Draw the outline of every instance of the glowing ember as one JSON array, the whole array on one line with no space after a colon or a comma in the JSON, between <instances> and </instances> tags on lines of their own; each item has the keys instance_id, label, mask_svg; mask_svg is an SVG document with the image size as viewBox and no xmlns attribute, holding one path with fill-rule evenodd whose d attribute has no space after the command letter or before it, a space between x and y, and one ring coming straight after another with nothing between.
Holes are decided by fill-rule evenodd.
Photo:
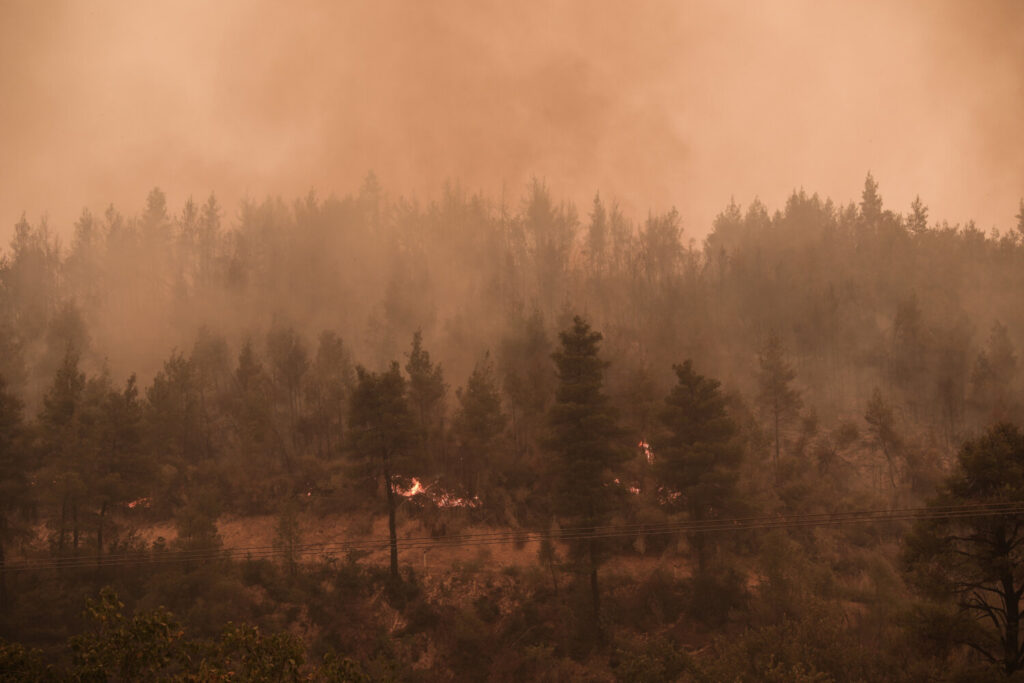
<instances>
[{"instance_id":1,"label":"glowing ember","mask_svg":"<svg viewBox=\"0 0 1024 683\"><path fill-rule=\"evenodd\" d=\"M654 459L654 454L652 449L649 443L642 439L638 444L638 446L644 455L646 460L648 464L652 464Z\"/></svg>"},{"instance_id":2,"label":"glowing ember","mask_svg":"<svg viewBox=\"0 0 1024 683\"><path fill-rule=\"evenodd\" d=\"M456 508L460 507L473 508L479 507L481 503L478 497L475 496L471 499L456 497L444 492L442 495L434 499L435 504L440 508Z\"/></svg>"},{"instance_id":3,"label":"glowing ember","mask_svg":"<svg viewBox=\"0 0 1024 683\"><path fill-rule=\"evenodd\" d=\"M127 504L128 509L134 509L137 507L146 508L150 508L150 500L148 497L144 497L132 501Z\"/></svg>"},{"instance_id":4,"label":"glowing ember","mask_svg":"<svg viewBox=\"0 0 1024 683\"><path fill-rule=\"evenodd\" d=\"M682 497L682 493L678 491L673 491L660 486L657 491L659 501L663 504L676 502Z\"/></svg>"},{"instance_id":5,"label":"glowing ember","mask_svg":"<svg viewBox=\"0 0 1024 683\"><path fill-rule=\"evenodd\" d=\"M634 495L638 495L641 493L641 489L637 486L633 485L626 487L618 478L614 478L613 482L616 486L623 487L630 493Z\"/></svg>"}]
</instances>

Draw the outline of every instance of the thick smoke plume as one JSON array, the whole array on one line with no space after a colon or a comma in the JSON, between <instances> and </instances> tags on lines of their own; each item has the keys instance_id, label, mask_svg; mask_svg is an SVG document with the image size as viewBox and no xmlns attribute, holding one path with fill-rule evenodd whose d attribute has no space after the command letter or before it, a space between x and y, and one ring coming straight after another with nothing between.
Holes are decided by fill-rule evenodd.
<instances>
[{"instance_id":1,"label":"thick smoke plume","mask_svg":"<svg viewBox=\"0 0 1024 683\"><path fill-rule=\"evenodd\" d=\"M0 6L0 235L7 236L23 210L32 221L47 211L54 227L65 233L84 205L99 212L109 201L133 213L154 184L166 190L173 205L215 191L229 208L244 196L347 192L371 169L385 185L419 197L435 196L446 179L494 196L518 197L532 175L583 206L598 189L635 213L679 207L688 236L700 238L730 195L779 204L792 189L807 186L846 202L869 169L887 190L886 204L903 211L918 192L936 216L1009 230L1024 186L1024 147L1020 143L1024 106L1024 5L1010 0L969 3L928 1L839 3L802 0L766 3L676 2L608 3L571 1L528 4L498 2L305 2L284 4L269 2L7 2Z\"/></svg>"}]
</instances>

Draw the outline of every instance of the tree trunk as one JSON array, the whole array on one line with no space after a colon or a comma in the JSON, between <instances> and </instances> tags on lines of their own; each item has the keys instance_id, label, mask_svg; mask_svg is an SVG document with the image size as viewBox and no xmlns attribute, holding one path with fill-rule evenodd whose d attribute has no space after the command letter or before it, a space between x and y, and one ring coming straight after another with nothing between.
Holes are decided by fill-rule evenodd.
<instances>
[{"instance_id":1,"label":"tree trunk","mask_svg":"<svg viewBox=\"0 0 1024 683\"><path fill-rule=\"evenodd\" d=\"M780 448L780 410L778 406L776 406L774 412L774 425L775 447L775 459L774 464L776 483L778 482L779 472Z\"/></svg>"},{"instance_id":2,"label":"tree trunk","mask_svg":"<svg viewBox=\"0 0 1024 683\"><path fill-rule=\"evenodd\" d=\"M101 506L98 523L97 536L97 565L99 565L101 560L103 549L103 535L105 519L105 512L107 508L107 503L105 500Z\"/></svg>"},{"instance_id":3,"label":"tree trunk","mask_svg":"<svg viewBox=\"0 0 1024 683\"><path fill-rule=\"evenodd\" d=\"M595 545L597 540L591 538L588 544L590 567L590 581L592 602L594 617L594 626L598 641L603 643L603 632L600 619L600 597L598 581L598 568Z\"/></svg>"},{"instance_id":4,"label":"tree trunk","mask_svg":"<svg viewBox=\"0 0 1024 683\"><path fill-rule=\"evenodd\" d=\"M77 555L79 544L78 508L77 502L72 502L72 533L74 554Z\"/></svg>"},{"instance_id":5,"label":"tree trunk","mask_svg":"<svg viewBox=\"0 0 1024 683\"><path fill-rule=\"evenodd\" d=\"M58 531L58 555L63 554L65 545L66 527L67 505L67 494L62 498L60 524Z\"/></svg>"},{"instance_id":6,"label":"tree trunk","mask_svg":"<svg viewBox=\"0 0 1024 683\"><path fill-rule=\"evenodd\" d=\"M6 517L0 513L0 612L5 612L8 605L8 594L6 570L6 561L4 540L7 534L7 528Z\"/></svg>"},{"instance_id":7,"label":"tree trunk","mask_svg":"<svg viewBox=\"0 0 1024 683\"><path fill-rule=\"evenodd\" d=\"M399 580L398 565L398 552L396 522L396 503L392 480L387 469L384 471L385 485L388 507L388 515L390 550L390 575L392 580L396 582Z\"/></svg>"},{"instance_id":8,"label":"tree trunk","mask_svg":"<svg viewBox=\"0 0 1024 683\"><path fill-rule=\"evenodd\" d=\"M1019 637L1020 633L1020 623L1019 594L1014 585L1014 578L1012 572L1006 572L1002 578L1002 582L1005 616L1004 669L1007 675L1011 675L1019 669L1021 664L1021 657Z\"/></svg>"}]
</instances>

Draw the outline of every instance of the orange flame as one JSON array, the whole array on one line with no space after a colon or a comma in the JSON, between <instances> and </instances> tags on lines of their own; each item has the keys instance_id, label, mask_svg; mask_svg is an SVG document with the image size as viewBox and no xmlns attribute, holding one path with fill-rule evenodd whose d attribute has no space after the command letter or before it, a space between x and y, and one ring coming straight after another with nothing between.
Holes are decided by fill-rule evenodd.
<instances>
[{"instance_id":1,"label":"orange flame","mask_svg":"<svg viewBox=\"0 0 1024 683\"><path fill-rule=\"evenodd\" d=\"M623 487L631 494L635 495L639 495L641 493L641 489L635 485L625 486L618 478L614 478L613 482L616 486Z\"/></svg>"},{"instance_id":2,"label":"orange flame","mask_svg":"<svg viewBox=\"0 0 1024 683\"><path fill-rule=\"evenodd\" d=\"M410 498L422 493L426 493L428 487L423 486L417 478L412 478L412 486L408 489L403 490L402 488L396 485L395 489L398 494L404 497Z\"/></svg>"}]
</instances>

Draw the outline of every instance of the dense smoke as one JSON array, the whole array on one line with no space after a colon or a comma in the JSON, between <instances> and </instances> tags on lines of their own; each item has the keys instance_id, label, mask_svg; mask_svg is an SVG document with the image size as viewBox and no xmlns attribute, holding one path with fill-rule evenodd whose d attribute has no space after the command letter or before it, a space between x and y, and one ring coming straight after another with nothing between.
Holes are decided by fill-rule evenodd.
<instances>
[{"instance_id":1,"label":"dense smoke","mask_svg":"<svg viewBox=\"0 0 1024 683\"><path fill-rule=\"evenodd\" d=\"M154 184L166 190L173 205L215 190L228 207L246 196L344 192L373 169L386 185L405 195L436 196L446 178L494 196L518 197L531 176L546 178L555 190L584 206L598 189L637 214L678 206L688 235L699 239L731 195L779 204L793 188L807 187L846 202L868 169L882 182L889 205L905 211L916 193L947 219L1009 230L1024 183L1024 155L1019 140L1024 101L1019 75L1024 64L1023 7L1013 2L826 3L795 0L765 4L701 2L545 3L529 8L501 2L337 3L308 1L300 3L5 3L0 10L0 150L0 235L7 235L23 210L34 220L47 211L55 228L66 232L83 205L101 211L107 201L132 211Z\"/></svg>"}]
</instances>

